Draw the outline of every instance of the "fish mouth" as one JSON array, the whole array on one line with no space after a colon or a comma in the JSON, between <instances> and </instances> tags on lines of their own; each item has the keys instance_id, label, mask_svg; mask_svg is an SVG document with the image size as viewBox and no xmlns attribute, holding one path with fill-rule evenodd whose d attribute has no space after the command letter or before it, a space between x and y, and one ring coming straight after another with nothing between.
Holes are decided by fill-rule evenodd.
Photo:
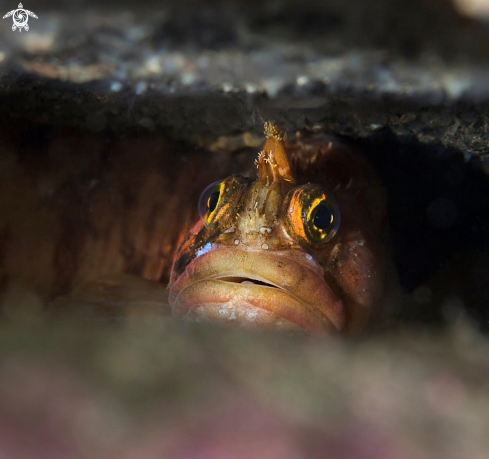
<instances>
[{"instance_id":1,"label":"fish mouth","mask_svg":"<svg viewBox=\"0 0 489 459\"><path fill-rule=\"evenodd\" d=\"M175 317L193 320L225 323L255 329L275 329L287 331L303 331L315 335L329 334L341 331L345 324L345 310L342 302L325 281L318 266L297 253L263 252L230 248L216 248L194 259L187 267L185 271L170 287L170 302Z\"/></svg>"},{"instance_id":2,"label":"fish mouth","mask_svg":"<svg viewBox=\"0 0 489 459\"><path fill-rule=\"evenodd\" d=\"M227 282L246 285L260 285L272 288L280 288L272 284L255 279L247 277L231 276L225 276L223 277L217 277L217 279L222 281Z\"/></svg>"}]
</instances>

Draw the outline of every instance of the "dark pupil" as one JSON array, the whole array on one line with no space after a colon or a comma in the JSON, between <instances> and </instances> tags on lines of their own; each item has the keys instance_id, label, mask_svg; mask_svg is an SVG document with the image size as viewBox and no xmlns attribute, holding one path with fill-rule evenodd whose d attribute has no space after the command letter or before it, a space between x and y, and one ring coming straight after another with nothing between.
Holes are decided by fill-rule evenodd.
<instances>
[{"instance_id":1,"label":"dark pupil","mask_svg":"<svg viewBox=\"0 0 489 459\"><path fill-rule=\"evenodd\" d=\"M209 212L213 212L218 204L220 193L219 191L214 191L216 192L212 193L208 199L207 205Z\"/></svg>"},{"instance_id":2,"label":"dark pupil","mask_svg":"<svg viewBox=\"0 0 489 459\"><path fill-rule=\"evenodd\" d=\"M332 214L331 213L327 206L323 205L320 205L316 211L313 220L315 227L321 230L325 229L330 225L331 221Z\"/></svg>"}]
</instances>

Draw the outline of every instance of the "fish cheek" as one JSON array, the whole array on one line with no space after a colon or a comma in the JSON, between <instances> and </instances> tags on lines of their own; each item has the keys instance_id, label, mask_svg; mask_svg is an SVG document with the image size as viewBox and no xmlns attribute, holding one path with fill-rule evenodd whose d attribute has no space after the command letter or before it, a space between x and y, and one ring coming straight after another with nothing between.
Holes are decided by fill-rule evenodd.
<instances>
[{"instance_id":1,"label":"fish cheek","mask_svg":"<svg viewBox=\"0 0 489 459\"><path fill-rule=\"evenodd\" d=\"M190 231L175 254L169 285L171 286L183 273L192 260L195 259L197 250L209 239L209 229L205 227L202 221L199 221Z\"/></svg>"},{"instance_id":2,"label":"fish cheek","mask_svg":"<svg viewBox=\"0 0 489 459\"><path fill-rule=\"evenodd\" d=\"M356 232L355 236L345 241L338 242L332 251L328 263L330 272L341 292L342 298L346 307L347 322L345 331L350 332L360 331L368 325L379 309L381 296L383 292L384 275L383 256L378 252L382 249L373 241Z\"/></svg>"},{"instance_id":3,"label":"fish cheek","mask_svg":"<svg viewBox=\"0 0 489 459\"><path fill-rule=\"evenodd\" d=\"M177 258L175 260L172 269L172 275L170 281L170 285L183 273L186 267L192 259L192 254L188 251L182 252L184 253L179 253Z\"/></svg>"}]
</instances>

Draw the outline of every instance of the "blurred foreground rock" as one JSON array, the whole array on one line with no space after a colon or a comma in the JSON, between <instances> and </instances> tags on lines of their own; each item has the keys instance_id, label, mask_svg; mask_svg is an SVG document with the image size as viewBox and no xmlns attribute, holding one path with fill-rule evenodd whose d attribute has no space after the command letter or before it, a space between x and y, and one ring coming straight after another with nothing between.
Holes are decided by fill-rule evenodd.
<instances>
[{"instance_id":1,"label":"blurred foreground rock","mask_svg":"<svg viewBox=\"0 0 489 459\"><path fill-rule=\"evenodd\" d=\"M419 330L371 336L359 341L319 340L245 334L204 327L188 327L162 320L158 323L133 322L132 326L78 329L51 326L2 330L0 341L0 456L11 458L140 458L167 457L191 459L290 458L406 459L445 458L484 459L489 449L487 430L489 423L489 342L464 323L442 333Z\"/></svg>"}]
</instances>

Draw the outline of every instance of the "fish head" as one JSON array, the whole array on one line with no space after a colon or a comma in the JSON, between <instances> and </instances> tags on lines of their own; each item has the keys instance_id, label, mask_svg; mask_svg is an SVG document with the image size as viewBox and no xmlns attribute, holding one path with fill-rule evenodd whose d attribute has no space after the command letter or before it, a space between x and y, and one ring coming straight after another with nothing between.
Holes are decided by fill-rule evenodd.
<instances>
[{"instance_id":1,"label":"fish head","mask_svg":"<svg viewBox=\"0 0 489 459\"><path fill-rule=\"evenodd\" d=\"M343 200L348 214L346 220L342 213L341 204L324 184L298 180L290 154L286 152L282 132L272 123L265 123L266 144L256 160L257 172L255 179L235 175L209 185L199 199L200 221L190 230L176 254L171 274L169 300L174 316L202 322L216 322L256 329L299 331L317 335L356 331L365 327L375 312L382 289L382 263L377 242L370 227L357 219L359 213L352 204L363 199L352 199L349 192Z\"/></svg>"}]
</instances>

